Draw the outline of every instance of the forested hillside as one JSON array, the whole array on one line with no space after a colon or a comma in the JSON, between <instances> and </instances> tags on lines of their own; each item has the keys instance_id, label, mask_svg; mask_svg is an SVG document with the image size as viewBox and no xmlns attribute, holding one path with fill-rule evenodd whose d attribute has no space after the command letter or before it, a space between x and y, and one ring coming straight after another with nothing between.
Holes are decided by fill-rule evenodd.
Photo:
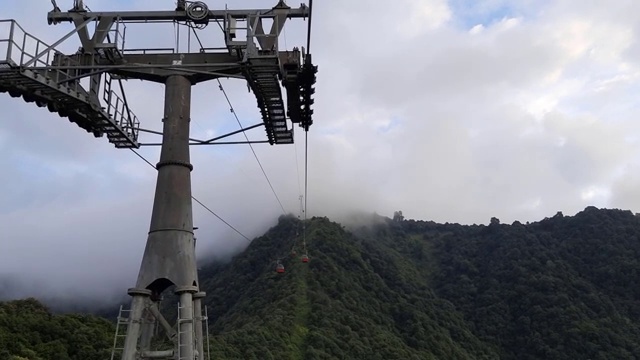
<instances>
[{"instance_id":1,"label":"forested hillside","mask_svg":"<svg viewBox=\"0 0 640 360\"><path fill-rule=\"evenodd\" d=\"M0 303L0 360L104 360L110 357L110 349L114 326L107 320L91 315L52 315L50 311L35 299L22 300Z\"/></svg>"},{"instance_id":2,"label":"forested hillside","mask_svg":"<svg viewBox=\"0 0 640 360\"><path fill-rule=\"evenodd\" d=\"M252 242L248 249L225 264L213 264L203 267L200 273L209 313L212 359L573 359L640 359L640 286L637 281L640 270L640 219L628 211L588 208L574 216L557 215L532 224L501 224L495 217L489 225L466 226L371 216L369 225L349 230L322 217L307 221L308 264L301 262L301 222L291 217L281 217L279 224ZM0 304L0 356L20 355L28 359L93 359L101 347L109 348L113 325L90 316L53 316L32 300ZM275 273L278 258L287 270L281 274Z\"/></svg>"},{"instance_id":3,"label":"forested hillside","mask_svg":"<svg viewBox=\"0 0 640 360\"><path fill-rule=\"evenodd\" d=\"M637 281L640 270L640 219L628 211L588 208L571 218L560 214L536 223L505 225L493 218L490 225L472 226L372 217L371 225L347 232L339 225L322 218L312 218L308 231L310 263L302 264L298 257L286 258L287 273L276 274L274 260L291 249L297 221L286 218L227 266L209 268L204 274L212 325L214 354L220 358L329 359L335 358L384 359L640 359L640 286Z\"/></svg>"},{"instance_id":4,"label":"forested hillside","mask_svg":"<svg viewBox=\"0 0 640 360\"><path fill-rule=\"evenodd\" d=\"M310 263L302 263L299 256L291 256L290 252L298 223L292 218L283 218L278 226L259 239L228 266L216 273L202 273L207 279L203 286L210 292L207 301L212 322L214 358L245 359L446 359L498 358L488 344L480 342L450 303L436 297L428 285L425 273L400 256L385 253L384 248L360 239L343 230L341 226L323 218L312 219L308 232ZM285 274L275 273L275 259L284 255Z\"/></svg>"},{"instance_id":5,"label":"forested hillside","mask_svg":"<svg viewBox=\"0 0 640 360\"><path fill-rule=\"evenodd\" d=\"M640 219L628 211L602 210L590 207L573 217L564 217L560 213L552 218L526 226L517 223L511 226L501 225L495 220L489 227L468 228L466 234L460 230L444 231L418 222L403 224L402 229L408 233L422 234L425 241L432 244L432 255L438 265L433 277L433 287L438 295L454 304L474 328L474 333L482 339L500 347L503 359L639 359L640 354L640 285L637 280L640 269Z\"/></svg>"}]
</instances>

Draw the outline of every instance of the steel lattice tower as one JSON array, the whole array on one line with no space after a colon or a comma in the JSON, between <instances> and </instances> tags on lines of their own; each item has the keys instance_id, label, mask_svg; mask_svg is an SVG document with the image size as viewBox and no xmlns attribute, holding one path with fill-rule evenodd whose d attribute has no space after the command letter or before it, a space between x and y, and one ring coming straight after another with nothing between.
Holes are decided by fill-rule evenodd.
<instances>
[{"instance_id":1,"label":"steel lattice tower","mask_svg":"<svg viewBox=\"0 0 640 360\"><path fill-rule=\"evenodd\" d=\"M150 228L136 285L127 292L133 297L128 317L119 317L119 321L125 319L126 332L123 343L118 345L118 333L113 347L120 350L121 360L131 360L143 358L188 360L204 359L203 306L196 265L194 231L192 214L190 145L219 144L218 140L247 129L264 125L267 136L266 142L273 144L293 144L293 128L289 127L287 119L307 131L312 123L312 98L317 69L312 63L310 54L304 54L304 48L280 51L277 40L288 18L308 18L311 10L303 4L298 8L290 8L282 0L272 9L222 10L209 10L205 3L179 0L176 9L167 11L95 12L87 10L79 0L75 0L72 10L63 13L53 0L54 9L47 15L49 24L72 22L75 28L51 46L26 33L14 20L0 20L0 30L7 29L9 34L0 34L0 91L47 108L98 137L105 136L118 148L137 148L144 145L161 145L160 159L156 166L158 174ZM244 78L256 97L263 122L213 139L199 140L190 138L190 106L192 85L223 77ZM155 49L129 49L124 46L126 23L183 23L196 27L213 20L222 24L226 47L222 49L201 49L197 52L159 51ZM139 131L155 133L140 127L140 123L129 107L121 82L129 79L137 79L165 84L165 97L162 138L162 144L143 144L138 142ZM158 304L162 293L173 285L179 298L177 323L173 327L161 313ZM153 350L151 346L156 324L160 324L174 345L172 350ZM75 34L80 38L81 47L75 54L64 54L54 48ZM273 20L270 32L264 32L263 19ZM237 30L246 31L246 39L237 39ZM86 77L90 80L87 88L79 82ZM89 24L95 25L95 33L89 34ZM286 109L281 87L286 91Z\"/></svg>"}]
</instances>

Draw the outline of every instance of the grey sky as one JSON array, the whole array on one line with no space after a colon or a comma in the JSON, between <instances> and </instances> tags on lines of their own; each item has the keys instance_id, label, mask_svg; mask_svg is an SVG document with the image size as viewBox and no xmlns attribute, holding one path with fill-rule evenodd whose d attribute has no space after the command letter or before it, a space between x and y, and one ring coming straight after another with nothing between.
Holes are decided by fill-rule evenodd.
<instances>
[{"instance_id":1,"label":"grey sky","mask_svg":"<svg viewBox=\"0 0 640 360\"><path fill-rule=\"evenodd\" d=\"M389 215L402 209L406 217L444 222L487 223L493 215L505 222L538 220L561 210L570 215L590 205L636 209L640 206L638 147L637 96L639 85L638 45L640 4L632 1L531 1L401 0L393 1L316 1L312 48L315 62L319 65L315 117L309 137L309 214L339 218L356 209ZM102 295L124 290L135 280L148 226L156 173L128 150L116 150L104 139L96 139L65 119L5 94L0 97L0 180L5 191L0 192L0 277L19 273L28 279L25 293L74 289ZM282 213L248 147L196 147L192 149L194 195L248 236L258 235ZM300 130L296 147L259 145L254 147L287 211L297 212L303 149ZM194 87L192 136L201 138L238 128L215 82ZM47 26L48 1L18 0L0 2L0 18L15 18L26 30L51 43L71 29L71 24ZM201 253L228 254L248 243L196 204L194 211ZM125 84L132 107L146 128L160 129L163 88L158 85L134 81ZM255 100L241 80L222 80L244 126L260 122ZM127 42L132 46L173 46L172 26L128 29ZM85 1L94 10L171 9L174 1ZM294 20L286 29L287 47L303 45L306 23ZM213 24L200 35L206 43L220 43L220 33ZM271 7L275 2L231 1L229 7ZM60 47L71 53L80 45L75 36ZM141 153L155 163L158 149L143 149ZM262 128L248 133L252 139L263 139ZM60 7L70 9L71 1L58 0Z\"/></svg>"}]
</instances>

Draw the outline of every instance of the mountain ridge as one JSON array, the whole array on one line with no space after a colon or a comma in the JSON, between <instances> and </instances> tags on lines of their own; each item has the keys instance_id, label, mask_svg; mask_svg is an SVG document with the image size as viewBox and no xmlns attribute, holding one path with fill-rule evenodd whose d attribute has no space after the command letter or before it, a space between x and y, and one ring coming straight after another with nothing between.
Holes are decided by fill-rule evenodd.
<instances>
[{"instance_id":1,"label":"mountain ridge","mask_svg":"<svg viewBox=\"0 0 640 360\"><path fill-rule=\"evenodd\" d=\"M556 215L537 222L504 224L494 217L488 225L441 224L398 217L391 219L373 215L367 226L344 226L323 217L313 217L305 223L309 263L302 263L301 221L291 216L281 216L278 223L228 262L201 266L200 277L210 320L212 358L231 359L600 359L637 359L640 355L640 287L636 282L640 269L640 218L627 210L587 208L573 216ZM0 340L6 326L0 304ZM283 275L275 272L278 261L286 267Z\"/></svg>"}]
</instances>

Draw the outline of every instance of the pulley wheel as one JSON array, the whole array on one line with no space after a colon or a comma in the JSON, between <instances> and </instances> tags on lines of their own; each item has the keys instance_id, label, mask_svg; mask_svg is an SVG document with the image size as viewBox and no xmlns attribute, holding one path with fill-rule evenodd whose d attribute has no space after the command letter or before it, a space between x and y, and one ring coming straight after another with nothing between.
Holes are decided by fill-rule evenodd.
<instances>
[{"instance_id":1,"label":"pulley wheel","mask_svg":"<svg viewBox=\"0 0 640 360\"><path fill-rule=\"evenodd\" d=\"M196 1L189 4L186 11L187 16L195 23L200 24L204 24L208 23L208 19L209 11L208 6L204 2L200 1Z\"/></svg>"}]
</instances>

